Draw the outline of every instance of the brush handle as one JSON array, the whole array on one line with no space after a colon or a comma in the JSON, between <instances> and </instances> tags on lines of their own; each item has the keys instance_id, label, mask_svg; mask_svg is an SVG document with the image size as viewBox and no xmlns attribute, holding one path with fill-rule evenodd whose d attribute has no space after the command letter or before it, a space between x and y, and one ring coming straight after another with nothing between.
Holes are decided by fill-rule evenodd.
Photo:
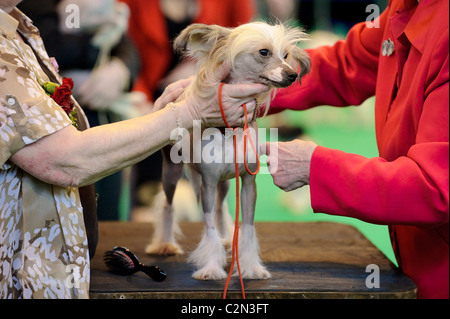
<instances>
[{"instance_id":1,"label":"brush handle","mask_svg":"<svg viewBox=\"0 0 450 319\"><path fill-rule=\"evenodd\" d=\"M139 263L139 271L143 271L145 273L154 280L158 282L162 282L163 281L167 278L167 274L160 268L156 266L148 266L141 263Z\"/></svg>"}]
</instances>

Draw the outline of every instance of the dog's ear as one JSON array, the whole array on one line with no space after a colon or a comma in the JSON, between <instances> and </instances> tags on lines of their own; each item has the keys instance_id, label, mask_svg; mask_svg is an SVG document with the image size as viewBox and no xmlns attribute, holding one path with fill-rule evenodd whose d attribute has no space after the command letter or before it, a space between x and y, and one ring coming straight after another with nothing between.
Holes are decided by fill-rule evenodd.
<instances>
[{"instance_id":1,"label":"dog's ear","mask_svg":"<svg viewBox=\"0 0 450 319\"><path fill-rule=\"evenodd\" d=\"M232 30L216 25L192 24L184 29L174 42L174 50L179 53L198 60L208 55L212 49L216 46L218 42L225 40Z\"/></svg>"}]
</instances>

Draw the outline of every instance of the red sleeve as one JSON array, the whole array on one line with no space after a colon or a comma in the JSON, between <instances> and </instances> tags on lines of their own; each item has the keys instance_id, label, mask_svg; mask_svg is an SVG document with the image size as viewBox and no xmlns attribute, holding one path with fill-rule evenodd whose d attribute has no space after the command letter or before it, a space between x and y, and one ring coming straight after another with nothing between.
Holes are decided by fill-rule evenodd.
<instances>
[{"instance_id":1,"label":"red sleeve","mask_svg":"<svg viewBox=\"0 0 450 319\"><path fill-rule=\"evenodd\" d=\"M307 50L311 60L311 72L303 78L301 84L297 83L285 89L278 90L275 98L272 102L270 112L274 113L286 109L302 110L316 106L325 105L337 106L358 105L375 93L379 52L380 54L383 32L388 13L387 9L380 17L380 28L367 28L365 23L356 24L349 32L345 41L339 41L333 46L326 46L311 50Z\"/></svg>"},{"instance_id":2,"label":"red sleeve","mask_svg":"<svg viewBox=\"0 0 450 319\"><path fill-rule=\"evenodd\" d=\"M449 108L448 57L447 62L443 69L447 74L447 81L437 87L426 97L416 139L417 143L410 148L406 156L400 157L394 161L389 162L381 158L368 159L360 156L318 146L312 157L310 182L312 206L315 212L324 212L329 214L353 217L372 223L381 224L397 224L421 226L433 226L448 223L449 213Z\"/></svg>"}]
</instances>

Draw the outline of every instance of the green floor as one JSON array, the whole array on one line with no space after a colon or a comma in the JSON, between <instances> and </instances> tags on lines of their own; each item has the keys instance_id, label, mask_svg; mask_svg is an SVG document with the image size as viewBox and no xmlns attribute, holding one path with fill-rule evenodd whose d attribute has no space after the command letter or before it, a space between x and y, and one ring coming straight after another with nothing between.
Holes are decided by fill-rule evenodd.
<instances>
[{"instance_id":1,"label":"green floor","mask_svg":"<svg viewBox=\"0 0 450 319\"><path fill-rule=\"evenodd\" d=\"M298 126L304 129L307 136L318 144L327 147L338 149L368 157L378 156L376 144L373 114L373 99L367 101L360 107L341 108L321 107L302 112L288 111L277 117L290 126ZM348 224L354 226L361 232L396 265L395 257L390 242L387 226L374 225L350 218L340 217L323 214L313 214L309 200L309 191L307 187L289 193L285 193L274 185L271 175L259 174L257 178L258 196L256 208L256 221L286 222L297 222L330 221ZM259 120L260 127L268 127L274 124L274 119L270 117ZM234 192L230 192L228 200L230 208L235 206ZM234 189L235 185L233 181L230 189ZM263 156L262 162L266 162Z\"/></svg>"}]
</instances>

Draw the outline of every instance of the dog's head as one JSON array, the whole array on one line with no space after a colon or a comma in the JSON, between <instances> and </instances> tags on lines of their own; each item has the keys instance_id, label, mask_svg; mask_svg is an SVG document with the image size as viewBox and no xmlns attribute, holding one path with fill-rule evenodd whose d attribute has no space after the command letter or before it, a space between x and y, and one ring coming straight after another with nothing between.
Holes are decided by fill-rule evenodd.
<instances>
[{"instance_id":1,"label":"dog's head","mask_svg":"<svg viewBox=\"0 0 450 319\"><path fill-rule=\"evenodd\" d=\"M226 81L232 83L263 83L272 88L281 88L289 86L296 80L300 80L303 75L310 71L310 61L307 53L298 47L298 43L306 39L306 34L296 28L288 28L281 24L271 25L261 22L254 22L245 24L233 29L221 27L216 25L193 24L186 28L176 39L174 43L175 50L187 57L192 58L197 61L198 66L197 87L196 91L202 91L202 83L211 82L215 69L225 61L230 61L231 71ZM267 107L270 100L270 92L263 99Z\"/></svg>"}]
</instances>

